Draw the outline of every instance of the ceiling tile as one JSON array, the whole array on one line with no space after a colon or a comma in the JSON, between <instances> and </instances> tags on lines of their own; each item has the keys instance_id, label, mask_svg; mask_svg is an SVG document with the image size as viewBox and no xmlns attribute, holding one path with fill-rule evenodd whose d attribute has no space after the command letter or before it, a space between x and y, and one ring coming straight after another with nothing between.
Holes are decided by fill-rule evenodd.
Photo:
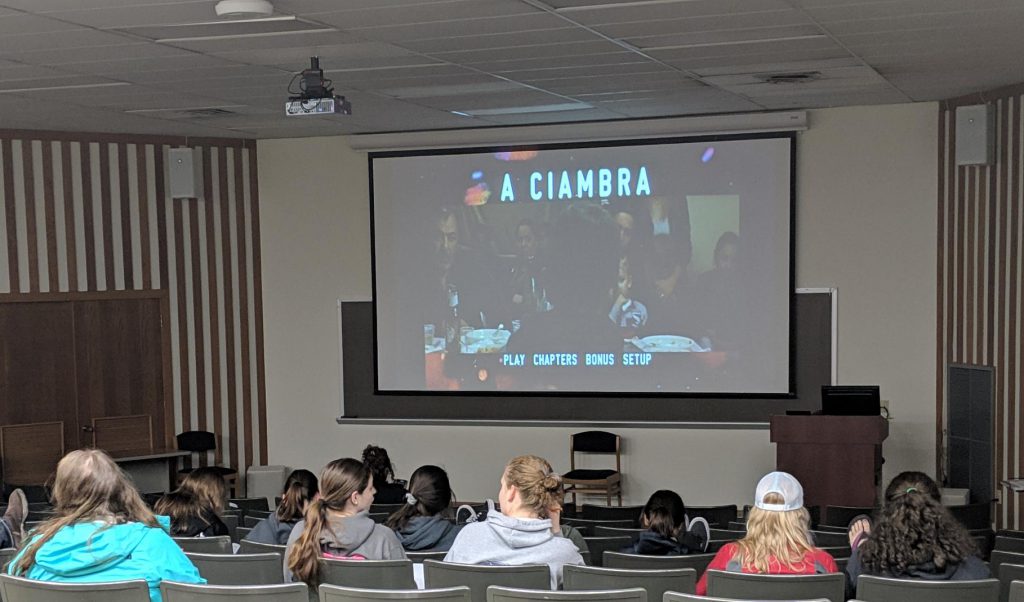
<instances>
[{"instance_id":1,"label":"ceiling tile","mask_svg":"<svg viewBox=\"0 0 1024 602\"><path fill-rule=\"evenodd\" d=\"M625 38L701 32L724 31L749 28L805 25L812 22L809 17L797 10L785 9L780 10L730 15L721 15L651 20L638 20L619 23L596 25L595 29L614 38Z\"/></svg>"},{"instance_id":2,"label":"ceiling tile","mask_svg":"<svg viewBox=\"0 0 1024 602\"><path fill-rule=\"evenodd\" d=\"M639 5L621 2L612 3L608 6L597 8L564 10L560 13L579 23L592 26L614 23L625 23L639 21L653 21L667 19L677 19L732 15L752 14L762 12L792 10L792 6L784 0L683 0L678 2L655 3Z\"/></svg>"},{"instance_id":3,"label":"ceiling tile","mask_svg":"<svg viewBox=\"0 0 1024 602\"><path fill-rule=\"evenodd\" d=\"M544 44L563 44L569 42L592 42L600 39L594 34L583 29L566 27L562 29L526 32L500 33L489 35L473 35L403 42L399 45L407 49L428 54L449 51L461 51L503 48Z\"/></svg>"},{"instance_id":4,"label":"ceiling tile","mask_svg":"<svg viewBox=\"0 0 1024 602\"><path fill-rule=\"evenodd\" d=\"M433 22L451 20L453 16L460 20L483 18L505 18L517 15L532 14L540 14L541 10L524 3L504 0L449 0L445 1L408 4L382 3L371 8L354 9L325 12L303 12L310 18L322 23L330 24L344 30L352 30L365 28L423 24ZM341 6L341 2L334 5Z\"/></svg>"}]
</instances>

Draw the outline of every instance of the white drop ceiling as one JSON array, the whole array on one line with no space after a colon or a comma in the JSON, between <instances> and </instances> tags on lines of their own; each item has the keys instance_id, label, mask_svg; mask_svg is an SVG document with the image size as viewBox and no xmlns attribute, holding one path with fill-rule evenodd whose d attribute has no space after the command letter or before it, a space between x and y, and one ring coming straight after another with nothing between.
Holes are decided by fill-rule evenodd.
<instances>
[{"instance_id":1,"label":"white drop ceiling","mask_svg":"<svg viewBox=\"0 0 1024 602\"><path fill-rule=\"evenodd\" d=\"M655 117L939 100L1024 81L1024 0L274 0L274 19L242 21L217 20L213 0L0 0L0 128L271 138ZM354 104L353 116L285 117L283 106L292 75L306 67L316 54L336 89ZM782 84L765 82L769 74L814 72L809 82Z\"/></svg>"}]
</instances>

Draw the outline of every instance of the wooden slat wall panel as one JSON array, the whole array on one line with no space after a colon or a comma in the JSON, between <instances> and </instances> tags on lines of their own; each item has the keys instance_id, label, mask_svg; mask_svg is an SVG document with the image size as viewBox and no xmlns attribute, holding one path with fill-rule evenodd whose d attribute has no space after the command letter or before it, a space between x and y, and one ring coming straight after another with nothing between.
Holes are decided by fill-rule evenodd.
<instances>
[{"instance_id":1,"label":"wooden slat wall panel","mask_svg":"<svg viewBox=\"0 0 1024 602\"><path fill-rule=\"evenodd\" d=\"M168 430L206 429L218 434L218 451L197 459L200 464L217 462L237 468L243 476L245 466L267 462L259 243L259 228L255 145L252 141L119 136L0 130L0 152L2 213L0 217L0 265L0 296L47 293L166 289L168 293L171 370L168 389ZM204 163L204 199L170 199L166 160L169 148L189 145L202 155ZM173 441L173 432L154 434L159 441Z\"/></svg>"},{"instance_id":2,"label":"wooden slat wall panel","mask_svg":"<svg viewBox=\"0 0 1024 602\"><path fill-rule=\"evenodd\" d=\"M939 115L938 259L938 299L937 405L938 459L943 457L942 433L947 396L945 377L947 365L958 363L994 366L995 372L995 481L1022 476L1024 413L1021 409L1024 329L1024 293L1021 282L1024 265L1024 201L1021 179L1024 168L1024 97L1019 87L983 96L996 112L996 162L987 166L958 166L955 162L955 107L980 102L977 96L943 102ZM1024 525L1024 496L1003 491L995 513L996 527L1018 529Z\"/></svg>"}]
</instances>

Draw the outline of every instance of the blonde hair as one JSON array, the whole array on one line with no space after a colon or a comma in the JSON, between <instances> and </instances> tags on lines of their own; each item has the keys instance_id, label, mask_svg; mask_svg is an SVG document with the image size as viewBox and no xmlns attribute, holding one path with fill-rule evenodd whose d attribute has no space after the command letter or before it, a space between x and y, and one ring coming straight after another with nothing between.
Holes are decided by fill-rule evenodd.
<instances>
[{"instance_id":1,"label":"blonde hair","mask_svg":"<svg viewBox=\"0 0 1024 602\"><path fill-rule=\"evenodd\" d=\"M319 481L319 497L315 499L307 506L304 529L289 551L288 567L292 574L311 587L316 587L319 582L322 551L320 540L322 531L331 528L328 519L328 511L344 511L348 505L352 494L366 490L372 479L371 469L361 461L350 458L333 460L322 471Z\"/></svg>"},{"instance_id":2,"label":"blonde hair","mask_svg":"<svg viewBox=\"0 0 1024 602\"><path fill-rule=\"evenodd\" d=\"M809 531L809 514L805 508L781 512L763 510L755 506L750 510L747 522L747 535L736 542L738 559L744 572L771 573L773 563L787 571L798 572L805 566L805 555L815 549L811 542ZM780 494L770 491L764 496L763 503L772 504L780 504L786 502Z\"/></svg>"},{"instance_id":3,"label":"blonde hair","mask_svg":"<svg viewBox=\"0 0 1024 602\"><path fill-rule=\"evenodd\" d=\"M517 488L524 508L528 509L541 518L548 518L550 509L556 507L561 507L563 496L562 480L560 475L556 474L549 463L543 458L532 455L524 455L516 457L509 461L503 475L507 484Z\"/></svg>"},{"instance_id":4,"label":"blonde hair","mask_svg":"<svg viewBox=\"0 0 1024 602\"><path fill-rule=\"evenodd\" d=\"M131 522L139 522L151 527L160 527L153 513L148 508L135 488L116 463L103 451L92 449L83 449L70 452L61 459L57 466L53 488L52 499L56 516L40 525L36 530L37 535L27 545L19 560L8 568L12 575L22 575L34 565L38 550L63 527L86 522L101 521L109 526Z\"/></svg>"}]
</instances>

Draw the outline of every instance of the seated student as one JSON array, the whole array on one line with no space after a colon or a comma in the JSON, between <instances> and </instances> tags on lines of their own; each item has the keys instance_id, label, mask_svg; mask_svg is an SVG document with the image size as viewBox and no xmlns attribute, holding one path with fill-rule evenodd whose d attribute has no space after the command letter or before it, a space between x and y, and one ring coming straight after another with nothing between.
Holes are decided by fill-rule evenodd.
<instances>
[{"instance_id":1,"label":"seated student","mask_svg":"<svg viewBox=\"0 0 1024 602\"><path fill-rule=\"evenodd\" d=\"M405 550L414 551L448 551L461 528L439 514L451 505L453 495L447 473L438 466L426 465L417 469L412 475L409 482L409 491L406 495L406 505L388 518L384 525L394 530Z\"/></svg>"},{"instance_id":2,"label":"seated student","mask_svg":"<svg viewBox=\"0 0 1024 602\"><path fill-rule=\"evenodd\" d=\"M909 471L898 474L885 490L883 505L874 524L865 516L860 516L851 521L850 531L851 555L846 569L851 589L855 589L858 576L862 574L899 578L934 580L970 580L990 578L990 570L979 557L975 544L967 531L941 503L941 493L935 482L922 472Z\"/></svg>"},{"instance_id":3,"label":"seated student","mask_svg":"<svg viewBox=\"0 0 1024 602\"><path fill-rule=\"evenodd\" d=\"M705 552L708 545L710 530L707 521L700 516L691 520L687 529L686 509L680 496L672 490L660 490L652 494L642 511L640 522L642 527L648 530L640 534L639 539L624 551L636 554L670 556Z\"/></svg>"},{"instance_id":4,"label":"seated student","mask_svg":"<svg viewBox=\"0 0 1024 602\"><path fill-rule=\"evenodd\" d=\"M371 444L366 446L362 453L362 460L372 471L376 494L373 500L373 504L396 504L405 503L406 488L400 483L392 481L395 475L393 466L386 449Z\"/></svg>"},{"instance_id":5,"label":"seated student","mask_svg":"<svg viewBox=\"0 0 1024 602\"><path fill-rule=\"evenodd\" d=\"M161 602L159 583L164 580L188 583L206 583L198 571L168 534L169 523L166 517L154 516L120 468L102 450L82 450L71 451L58 463L52 494L55 517L41 524L29 537L26 544L9 566L10 574L43 581L90 583L129 580L144 580L148 583L150 599L154 602Z\"/></svg>"},{"instance_id":6,"label":"seated student","mask_svg":"<svg viewBox=\"0 0 1024 602\"><path fill-rule=\"evenodd\" d=\"M229 535L229 530L219 516L227 509L229 492L227 486L220 474L215 469L208 467L194 469L185 477L178 489L166 495L158 501L155 507L156 513L169 516L171 520L171 534L176 537L207 537Z\"/></svg>"},{"instance_id":7,"label":"seated student","mask_svg":"<svg viewBox=\"0 0 1024 602\"><path fill-rule=\"evenodd\" d=\"M754 503L747 521L747 535L738 541L725 544L709 564L708 570L766 574L813 574L838 572L838 568L832 556L814 546L809 536L809 514L803 506L803 490L796 478L786 472L773 472L764 476L757 485ZM707 572L697 583L696 594L707 595Z\"/></svg>"},{"instance_id":8,"label":"seated student","mask_svg":"<svg viewBox=\"0 0 1024 602\"><path fill-rule=\"evenodd\" d=\"M576 547L570 540L562 537L558 519L562 496L561 478L542 457L526 455L513 458L503 472L499 494L500 512L490 504L486 521L468 524L462 529L445 558L447 562L471 564L497 564L502 565L549 564L552 590L561 584L562 567L566 564L583 564L583 560Z\"/></svg>"},{"instance_id":9,"label":"seated student","mask_svg":"<svg viewBox=\"0 0 1024 602\"><path fill-rule=\"evenodd\" d=\"M314 499L309 505L304 518L295 525L288 539L284 563L285 582L301 581L310 585L312 595L319 582L320 559L324 557L374 560L405 559L405 553L394 532L383 525L376 524L366 513L373 501L375 492L372 474L369 468L359 460L347 458L331 461L321 473L319 497Z\"/></svg>"},{"instance_id":10,"label":"seated student","mask_svg":"<svg viewBox=\"0 0 1024 602\"><path fill-rule=\"evenodd\" d=\"M14 489L9 495L6 508L3 516L0 520L0 549L19 547L25 535L24 525L28 514L28 503L24 492L20 489Z\"/></svg>"},{"instance_id":11,"label":"seated student","mask_svg":"<svg viewBox=\"0 0 1024 602\"><path fill-rule=\"evenodd\" d=\"M318 493L318 480L311 471L300 469L292 472L288 477L284 487L280 504L275 512L257 524L245 539L254 542L279 545L285 545L293 528L303 516L309 504Z\"/></svg>"}]
</instances>

